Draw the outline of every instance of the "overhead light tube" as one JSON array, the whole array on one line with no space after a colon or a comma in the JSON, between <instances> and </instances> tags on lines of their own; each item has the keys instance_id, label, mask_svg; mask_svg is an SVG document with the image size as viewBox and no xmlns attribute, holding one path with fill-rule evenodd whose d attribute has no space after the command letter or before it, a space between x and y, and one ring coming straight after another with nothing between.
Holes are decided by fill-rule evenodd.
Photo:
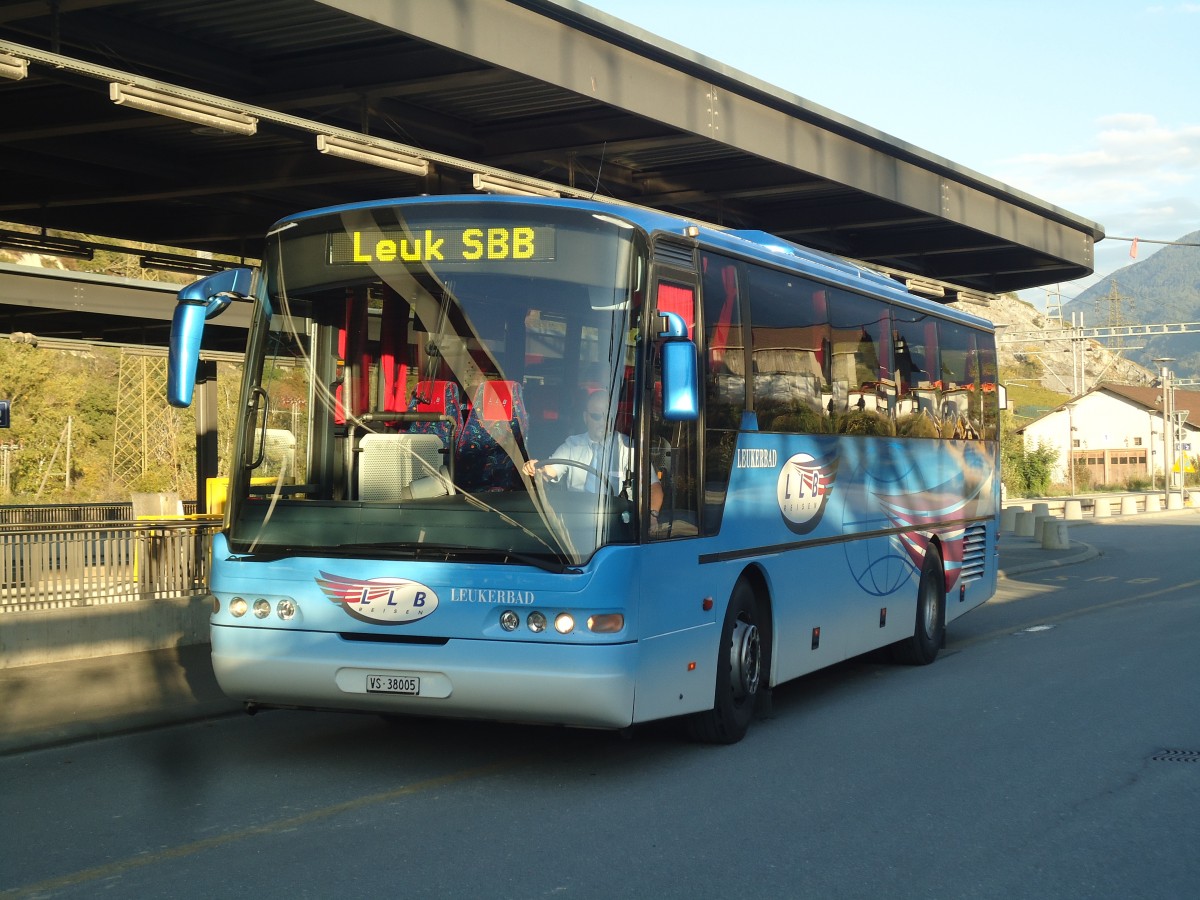
<instances>
[{"instance_id":1,"label":"overhead light tube","mask_svg":"<svg viewBox=\"0 0 1200 900\"><path fill-rule=\"evenodd\" d=\"M488 174L473 173L473 186L475 190L491 193L521 196L560 197L560 192L550 189L532 185L516 180Z\"/></svg>"},{"instance_id":2,"label":"overhead light tube","mask_svg":"<svg viewBox=\"0 0 1200 900\"><path fill-rule=\"evenodd\" d=\"M958 289L957 294L957 299L959 302L973 304L987 307L990 303L989 298L985 295Z\"/></svg>"},{"instance_id":3,"label":"overhead light tube","mask_svg":"<svg viewBox=\"0 0 1200 900\"><path fill-rule=\"evenodd\" d=\"M43 234L32 234L6 230L0 232L0 246L36 254L92 260L94 256L93 248L85 242L66 238L56 238Z\"/></svg>"},{"instance_id":4,"label":"overhead light tube","mask_svg":"<svg viewBox=\"0 0 1200 900\"><path fill-rule=\"evenodd\" d=\"M258 119L246 114L143 87L112 82L110 86L110 99L117 104L243 135L252 135L256 132Z\"/></svg>"},{"instance_id":5,"label":"overhead light tube","mask_svg":"<svg viewBox=\"0 0 1200 900\"><path fill-rule=\"evenodd\" d=\"M338 136L317 134L317 148L319 152L344 159L391 169L409 174L424 176L429 172L429 162L416 156L398 151Z\"/></svg>"},{"instance_id":6,"label":"overhead light tube","mask_svg":"<svg viewBox=\"0 0 1200 900\"><path fill-rule=\"evenodd\" d=\"M24 59L10 54L0 53L0 77L15 80L21 80L27 77L28 73L28 61Z\"/></svg>"}]
</instances>

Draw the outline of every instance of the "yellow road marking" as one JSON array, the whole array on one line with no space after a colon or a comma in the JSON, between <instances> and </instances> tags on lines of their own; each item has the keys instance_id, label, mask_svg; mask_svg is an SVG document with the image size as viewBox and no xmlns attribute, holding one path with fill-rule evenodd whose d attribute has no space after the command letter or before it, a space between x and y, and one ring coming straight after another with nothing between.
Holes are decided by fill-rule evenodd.
<instances>
[{"instance_id":1,"label":"yellow road marking","mask_svg":"<svg viewBox=\"0 0 1200 900\"><path fill-rule=\"evenodd\" d=\"M527 757L519 757L421 781L399 788L312 810L300 815L165 849L155 853L141 855L32 884L0 891L0 896L22 898L119 876L130 871L159 863L182 858L252 837L277 834L346 812L478 778L486 777L514 767L525 761Z\"/></svg>"}]
</instances>

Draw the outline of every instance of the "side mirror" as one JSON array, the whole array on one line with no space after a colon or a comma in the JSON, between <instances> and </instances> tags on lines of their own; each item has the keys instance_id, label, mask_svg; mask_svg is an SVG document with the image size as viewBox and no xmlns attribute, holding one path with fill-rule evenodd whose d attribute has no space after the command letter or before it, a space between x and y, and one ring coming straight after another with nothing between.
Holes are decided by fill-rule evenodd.
<instances>
[{"instance_id":1,"label":"side mirror","mask_svg":"<svg viewBox=\"0 0 1200 900\"><path fill-rule=\"evenodd\" d=\"M248 299L253 273L250 268L237 268L214 274L185 287L177 293L177 303L173 316L169 345L167 399L170 405L186 409L191 403L205 321L222 313L234 299Z\"/></svg>"},{"instance_id":2,"label":"side mirror","mask_svg":"<svg viewBox=\"0 0 1200 900\"><path fill-rule=\"evenodd\" d=\"M687 328L682 318L676 313L659 313L662 327L658 337L662 342L663 416L666 421L695 421L699 416L699 393L698 356L695 344L687 338Z\"/></svg>"},{"instance_id":3,"label":"side mirror","mask_svg":"<svg viewBox=\"0 0 1200 900\"><path fill-rule=\"evenodd\" d=\"M1001 410L1005 410L1009 409L1007 390L1006 386L998 383L996 387L998 403L998 408Z\"/></svg>"}]
</instances>

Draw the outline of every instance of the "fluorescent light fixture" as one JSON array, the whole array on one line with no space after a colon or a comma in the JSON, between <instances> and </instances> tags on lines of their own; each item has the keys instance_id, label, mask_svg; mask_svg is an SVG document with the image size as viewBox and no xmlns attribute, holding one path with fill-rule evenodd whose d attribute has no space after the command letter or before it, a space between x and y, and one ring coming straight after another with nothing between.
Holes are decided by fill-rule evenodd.
<instances>
[{"instance_id":1,"label":"fluorescent light fixture","mask_svg":"<svg viewBox=\"0 0 1200 900\"><path fill-rule=\"evenodd\" d=\"M532 185L516 180L493 175L473 173L473 186L475 190L491 193L521 196L559 197L562 195L557 191Z\"/></svg>"},{"instance_id":2,"label":"fluorescent light fixture","mask_svg":"<svg viewBox=\"0 0 1200 900\"><path fill-rule=\"evenodd\" d=\"M90 260L94 258L93 247L84 242L65 238L56 238L45 235L11 231L2 231L0 235L0 247L6 247L36 254Z\"/></svg>"},{"instance_id":3,"label":"fluorescent light fixture","mask_svg":"<svg viewBox=\"0 0 1200 900\"><path fill-rule=\"evenodd\" d=\"M429 171L429 162L413 155L390 149L376 146L342 137L317 134L317 148L319 152L353 161L387 168L414 175L425 176Z\"/></svg>"},{"instance_id":4,"label":"fluorescent light fixture","mask_svg":"<svg viewBox=\"0 0 1200 900\"><path fill-rule=\"evenodd\" d=\"M208 275L223 271L234 266L236 264L210 261L198 258L165 254L148 254L140 256L139 263L142 268L201 275Z\"/></svg>"},{"instance_id":5,"label":"fluorescent light fixture","mask_svg":"<svg viewBox=\"0 0 1200 900\"><path fill-rule=\"evenodd\" d=\"M982 306L990 306L990 300L988 296L963 290L958 290L956 299L960 302Z\"/></svg>"},{"instance_id":6,"label":"fluorescent light fixture","mask_svg":"<svg viewBox=\"0 0 1200 900\"><path fill-rule=\"evenodd\" d=\"M945 289L943 285L932 281L918 278L905 278L905 287L911 293L921 294L926 296L938 298L945 296Z\"/></svg>"},{"instance_id":7,"label":"fluorescent light fixture","mask_svg":"<svg viewBox=\"0 0 1200 900\"><path fill-rule=\"evenodd\" d=\"M258 119L252 116L209 104L142 87L112 82L110 86L110 99L117 104L230 132L245 135L252 135L256 132Z\"/></svg>"},{"instance_id":8,"label":"fluorescent light fixture","mask_svg":"<svg viewBox=\"0 0 1200 900\"><path fill-rule=\"evenodd\" d=\"M0 53L0 77L15 80L21 80L27 77L28 71L28 61L22 58L14 56L10 54Z\"/></svg>"}]
</instances>

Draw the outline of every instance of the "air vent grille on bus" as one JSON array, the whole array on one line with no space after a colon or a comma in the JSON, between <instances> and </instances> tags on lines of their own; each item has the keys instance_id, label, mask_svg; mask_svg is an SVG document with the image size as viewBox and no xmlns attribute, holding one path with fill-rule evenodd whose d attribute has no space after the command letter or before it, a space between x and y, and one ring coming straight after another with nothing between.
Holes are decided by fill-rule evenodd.
<instances>
[{"instance_id":1,"label":"air vent grille on bus","mask_svg":"<svg viewBox=\"0 0 1200 900\"><path fill-rule=\"evenodd\" d=\"M449 638L408 635L387 635L375 633L362 633L344 632L338 634L341 639L352 642L369 643L379 643L412 644L443 646L449 643Z\"/></svg>"},{"instance_id":2,"label":"air vent grille on bus","mask_svg":"<svg viewBox=\"0 0 1200 900\"><path fill-rule=\"evenodd\" d=\"M659 240L655 243L654 260L659 263L690 269L694 266L694 253L692 247L680 245Z\"/></svg>"},{"instance_id":3,"label":"air vent grille on bus","mask_svg":"<svg viewBox=\"0 0 1200 900\"><path fill-rule=\"evenodd\" d=\"M986 531L983 525L972 525L967 528L964 536L963 559L961 574L961 579L963 583L981 579L985 573L986 555Z\"/></svg>"}]
</instances>

